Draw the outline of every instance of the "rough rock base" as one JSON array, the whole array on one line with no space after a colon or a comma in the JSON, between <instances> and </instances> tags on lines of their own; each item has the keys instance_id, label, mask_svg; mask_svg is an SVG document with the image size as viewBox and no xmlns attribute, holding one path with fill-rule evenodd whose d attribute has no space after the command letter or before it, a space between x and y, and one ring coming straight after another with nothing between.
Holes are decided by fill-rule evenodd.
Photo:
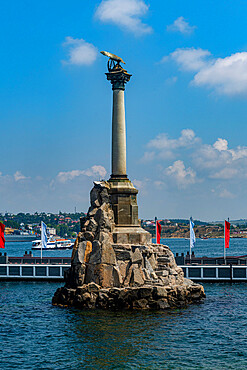
<instances>
[{"instance_id":1,"label":"rough rock base","mask_svg":"<svg viewBox=\"0 0 247 370\"><path fill-rule=\"evenodd\" d=\"M123 288L114 288L103 289L98 285L94 283L90 283L77 288L78 289L58 288L52 300L53 305L68 306L73 306L81 309L86 308L117 309L146 309L163 310L173 308L181 308L193 303L199 302L205 295L201 285L195 284L191 281L187 279L187 284L172 287L154 286L133 287Z\"/></svg>"}]
</instances>

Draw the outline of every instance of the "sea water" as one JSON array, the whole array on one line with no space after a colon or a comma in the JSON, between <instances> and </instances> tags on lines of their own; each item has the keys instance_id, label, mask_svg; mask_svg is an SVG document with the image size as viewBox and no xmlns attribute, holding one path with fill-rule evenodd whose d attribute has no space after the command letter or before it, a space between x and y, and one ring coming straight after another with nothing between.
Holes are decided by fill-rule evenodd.
<instances>
[{"instance_id":1,"label":"sea water","mask_svg":"<svg viewBox=\"0 0 247 370\"><path fill-rule=\"evenodd\" d=\"M96 310L82 310L54 307L50 303L54 292L63 283L35 282L0 282L0 369L139 369L247 369L247 283L221 283L203 284L207 297L203 303L192 305L187 308L168 311L150 311L116 312ZM196 255L218 255L222 249L216 250L219 240L201 240L201 252ZM172 252L177 252L189 241L169 239L161 241L171 246ZM246 240L236 240L235 251L232 244L231 255L246 254ZM5 246L8 254L14 255L14 250L19 252L30 247L30 243L20 245ZM56 251L60 253L64 255L65 251ZM186 252L186 247L181 251Z\"/></svg>"},{"instance_id":2,"label":"sea water","mask_svg":"<svg viewBox=\"0 0 247 370\"><path fill-rule=\"evenodd\" d=\"M214 257L218 257L223 256L224 250L224 239L207 239L205 240L197 239L196 244L192 251L194 251L195 255L199 257L203 256ZM27 252L31 251L31 242L10 242L12 241L6 243L6 248L1 250L0 251L5 252L10 256L22 256L27 250ZM161 239L161 243L169 246L174 254L177 253L186 253L189 249L189 245L190 241L182 238L168 238L166 239ZM237 239L231 239L230 244L230 248L226 250L227 255L236 256L243 255L247 255L247 239ZM67 257L71 256L71 250L47 250L43 249L43 256L51 256L49 257L58 256L67 256ZM40 250L33 250L32 252L34 256L40 256ZM155 242L154 238L152 242Z\"/></svg>"}]
</instances>

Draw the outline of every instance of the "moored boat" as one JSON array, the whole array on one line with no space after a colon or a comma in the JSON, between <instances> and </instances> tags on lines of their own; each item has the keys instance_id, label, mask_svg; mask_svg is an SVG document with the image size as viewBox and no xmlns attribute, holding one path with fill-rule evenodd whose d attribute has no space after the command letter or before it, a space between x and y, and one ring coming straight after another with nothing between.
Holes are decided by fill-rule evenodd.
<instances>
[{"instance_id":1,"label":"moored boat","mask_svg":"<svg viewBox=\"0 0 247 370\"><path fill-rule=\"evenodd\" d=\"M46 248L44 249L53 249L51 250L58 249L71 249L73 246L73 244L70 239L65 239L59 238L57 239L52 237L48 239ZM41 248L41 240L35 240L33 241L32 242L32 249L35 250L40 250Z\"/></svg>"}]
</instances>

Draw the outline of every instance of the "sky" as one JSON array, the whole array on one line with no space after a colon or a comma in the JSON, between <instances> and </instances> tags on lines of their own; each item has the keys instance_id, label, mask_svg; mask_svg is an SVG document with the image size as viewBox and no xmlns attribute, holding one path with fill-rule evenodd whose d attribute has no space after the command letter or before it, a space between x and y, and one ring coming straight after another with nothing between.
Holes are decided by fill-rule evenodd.
<instances>
[{"instance_id":1,"label":"sky","mask_svg":"<svg viewBox=\"0 0 247 370\"><path fill-rule=\"evenodd\" d=\"M246 26L247 4L246 0L174 0L170 2L162 0L116 0L90 1L86 0L14 1L0 3L0 41L1 45L0 100L1 155L0 160L0 212L60 212L87 211L89 204L89 194L95 180L110 178L112 92L110 83L106 80L107 58L100 54L101 50L109 51L122 57L126 63L125 67L132 76L126 87L127 172L138 191L139 218L189 218L210 220L247 218L246 206L247 202L247 31Z\"/></svg>"}]
</instances>

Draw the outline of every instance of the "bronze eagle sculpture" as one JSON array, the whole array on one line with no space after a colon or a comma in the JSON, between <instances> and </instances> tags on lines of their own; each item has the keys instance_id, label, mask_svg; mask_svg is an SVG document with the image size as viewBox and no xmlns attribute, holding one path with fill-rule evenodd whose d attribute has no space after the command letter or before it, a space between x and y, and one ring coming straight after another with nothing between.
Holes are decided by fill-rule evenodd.
<instances>
[{"instance_id":1,"label":"bronze eagle sculpture","mask_svg":"<svg viewBox=\"0 0 247 370\"><path fill-rule=\"evenodd\" d=\"M126 64L121 57L119 57L116 55L106 51L101 51L100 53L105 56L109 57L112 60L118 62L116 63L120 63L120 62L124 64Z\"/></svg>"}]
</instances>

